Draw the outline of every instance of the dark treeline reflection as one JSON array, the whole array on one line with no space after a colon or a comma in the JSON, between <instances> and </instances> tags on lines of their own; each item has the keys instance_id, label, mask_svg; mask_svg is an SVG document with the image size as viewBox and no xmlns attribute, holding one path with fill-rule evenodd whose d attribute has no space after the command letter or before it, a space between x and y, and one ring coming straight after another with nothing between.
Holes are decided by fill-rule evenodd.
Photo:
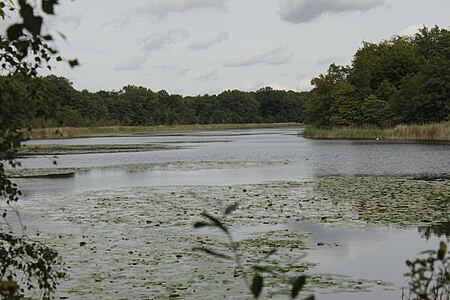
<instances>
[{"instance_id":1,"label":"dark treeline reflection","mask_svg":"<svg viewBox=\"0 0 450 300\"><path fill-rule=\"evenodd\" d=\"M433 235L439 237L437 238L444 237L450 238L450 222L440 222L442 223L435 224L428 226L419 227L418 230L420 234L421 232L422 237L426 238L427 240L431 238Z\"/></svg>"}]
</instances>

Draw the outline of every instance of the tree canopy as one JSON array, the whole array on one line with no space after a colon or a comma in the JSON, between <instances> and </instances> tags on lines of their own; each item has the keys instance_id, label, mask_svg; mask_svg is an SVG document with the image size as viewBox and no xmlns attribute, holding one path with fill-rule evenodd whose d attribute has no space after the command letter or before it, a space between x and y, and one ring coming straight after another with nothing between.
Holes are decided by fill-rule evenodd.
<instances>
[{"instance_id":1,"label":"tree canopy","mask_svg":"<svg viewBox=\"0 0 450 300\"><path fill-rule=\"evenodd\" d=\"M128 85L117 91L106 91L90 92L86 90L79 91L75 89L67 78L50 75L45 77L38 77L31 80L35 87L36 98L34 107L39 108L39 114L28 115L23 118L29 121L29 126L34 128L43 127L79 127L121 125L127 126L154 125L241 123L303 122L305 117L304 104L308 96L308 92L300 92L275 90L269 87L263 88L255 92L247 92L235 90L228 90L216 95L183 96L176 94L170 94L163 90L156 92L141 86ZM12 78L0 77L0 84ZM15 83L18 87L24 85L18 78Z\"/></svg>"},{"instance_id":2,"label":"tree canopy","mask_svg":"<svg viewBox=\"0 0 450 300\"><path fill-rule=\"evenodd\" d=\"M379 43L372 43L364 42L362 47L356 51L350 66L339 66L331 64L326 74L322 74L311 81L314 86L309 100L306 105L307 121L318 126L326 127L348 125L373 125L385 127L400 124L438 122L450 119L450 31L436 27L430 29L423 27L414 37L402 36L397 36Z\"/></svg>"}]
</instances>

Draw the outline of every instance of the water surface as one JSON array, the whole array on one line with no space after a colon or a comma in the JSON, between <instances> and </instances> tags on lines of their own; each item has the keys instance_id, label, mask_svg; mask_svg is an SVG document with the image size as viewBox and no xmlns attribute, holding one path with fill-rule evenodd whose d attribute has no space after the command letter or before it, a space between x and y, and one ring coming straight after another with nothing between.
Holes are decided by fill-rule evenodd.
<instances>
[{"instance_id":1,"label":"water surface","mask_svg":"<svg viewBox=\"0 0 450 300\"><path fill-rule=\"evenodd\" d=\"M86 172L77 172L74 176L65 178L37 178L16 180L24 191L27 205L31 204L33 200L71 195L92 191L100 191L107 196L109 191L140 187L173 187L174 191L185 186L230 186L240 184L258 184L266 182L304 181L330 175L347 176L419 176L444 177L450 175L450 144L389 141L313 140L305 139L297 135L302 128L199 131L114 137L29 141L28 144L94 145L101 144L164 144L182 146L178 149L141 152L61 155L57 158L58 165L53 167L50 157L32 157L22 159L22 168L86 168ZM443 232L449 224L422 227L419 232L418 227L367 226L363 224L334 227L320 223L288 222L281 220L278 225L260 225L243 227L235 233L243 239L259 231L284 230L311 232L309 243L315 248L308 252L306 260L319 264L310 274L336 274L350 278L388 282L393 285L373 285L371 293L336 293L331 290L319 290L318 299L398 299L401 294L399 289L404 283L403 274L407 271L404 261L417 255L421 251L437 247L439 233L441 238L448 238ZM168 170L149 170L135 169L129 164L168 163L179 163L181 167ZM225 162L221 168L190 169L182 164L193 162ZM248 167L243 163L250 161L260 162L257 166ZM42 229L51 231L47 222ZM83 205L82 201L90 199L81 198L79 205ZM31 214L27 219L34 220ZM232 163L228 168L226 162Z\"/></svg>"}]
</instances>

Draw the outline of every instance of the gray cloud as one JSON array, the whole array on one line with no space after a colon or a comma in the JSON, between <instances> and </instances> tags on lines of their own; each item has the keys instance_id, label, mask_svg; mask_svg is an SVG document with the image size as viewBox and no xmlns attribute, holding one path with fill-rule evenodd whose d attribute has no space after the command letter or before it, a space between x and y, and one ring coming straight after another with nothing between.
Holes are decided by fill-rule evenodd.
<instances>
[{"instance_id":1,"label":"gray cloud","mask_svg":"<svg viewBox=\"0 0 450 300\"><path fill-rule=\"evenodd\" d=\"M156 51L160 50L164 48L169 44L174 43L187 37L190 34L186 30L182 29L172 29L162 32L157 32L148 36L140 41L141 46L143 50L150 51Z\"/></svg>"},{"instance_id":2,"label":"gray cloud","mask_svg":"<svg viewBox=\"0 0 450 300\"><path fill-rule=\"evenodd\" d=\"M212 38L206 41L198 42L192 42L192 43L188 45L188 48L195 50L201 50L206 49L216 44L226 40L229 38L229 34L226 32L220 32L217 34Z\"/></svg>"},{"instance_id":3,"label":"gray cloud","mask_svg":"<svg viewBox=\"0 0 450 300\"><path fill-rule=\"evenodd\" d=\"M177 74L182 76L187 75L190 71L190 69L186 68L179 70Z\"/></svg>"},{"instance_id":4,"label":"gray cloud","mask_svg":"<svg viewBox=\"0 0 450 300\"><path fill-rule=\"evenodd\" d=\"M158 66L154 66L154 68L157 68L170 73L180 75L187 75L190 70L191 69L185 68L179 68L178 66L170 65L160 65Z\"/></svg>"},{"instance_id":5,"label":"gray cloud","mask_svg":"<svg viewBox=\"0 0 450 300\"><path fill-rule=\"evenodd\" d=\"M280 65L288 63L293 57L293 53L289 50L287 46L279 46L281 47L272 48L256 53L251 54L236 58L232 61L225 65L231 67L238 67L259 64Z\"/></svg>"},{"instance_id":6,"label":"gray cloud","mask_svg":"<svg viewBox=\"0 0 450 300\"><path fill-rule=\"evenodd\" d=\"M213 70L213 71L208 72L196 78L200 81L210 81L218 79L221 77L217 70Z\"/></svg>"},{"instance_id":7,"label":"gray cloud","mask_svg":"<svg viewBox=\"0 0 450 300\"><path fill-rule=\"evenodd\" d=\"M323 14L328 13L348 12L355 11L366 11L383 4L385 0L280 0L279 16L284 20L293 23L303 23L308 22Z\"/></svg>"},{"instance_id":8,"label":"gray cloud","mask_svg":"<svg viewBox=\"0 0 450 300\"><path fill-rule=\"evenodd\" d=\"M129 59L128 61L120 63L114 68L114 70L119 71L132 71L142 69L144 68L146 61L147 63L148 56L137 56Z\"/></svg>"},{"instance_id":9,"label":"gray cloud","mask_svg":"<svg viewBox=\"0 0 450 300\"><path fill-rule=\"evenodd\" d=\"M145 6L140 8L138 12L144 14L156 16L161 19L167 15L173 13L183 13L194 10L205 9L210 8L223 10L225 7L225 2L228 0L148 0Z\"/></svg>"}]
</instances>

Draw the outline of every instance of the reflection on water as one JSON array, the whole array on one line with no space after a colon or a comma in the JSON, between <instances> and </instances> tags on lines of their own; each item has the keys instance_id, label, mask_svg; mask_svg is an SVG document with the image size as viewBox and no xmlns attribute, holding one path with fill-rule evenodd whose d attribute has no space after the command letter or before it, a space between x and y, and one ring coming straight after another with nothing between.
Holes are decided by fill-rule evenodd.
<instances>
[{"instance_id":1,"label":"reflection on water","mask_svg":"<svg viewBox=\"0 0 450 300\"><path fill-rule=\"evenodd\" d=\"M429 225L431 226L422 226L418 228L419 233L421 233L422 237L426 238L428 240L432 237L434 236L446 238L450 238L450 222L440 222L440 223Z\"/></svg>"},{"instance_id":2,"label":"reflection on water","mask_svg":"<svg viewBox=\"0 0 450 300\"><path fill-rule=\"evenodd\" d=\"M239 228L234 233L237 240L254 237L254 235L269 231L282 230L310 232L309 243L314 250L307 251L306 261L318 264L315 268L308 271L308 275L315 276L319 274L337 274L348 278L392 283L381 285L373 284L371 288L373 293L364 292L360 293L339 293L339 287L316 290L318 299L399 299L401 294L401 288L406 284L404 275L408 270L404 261L417 257L421 251L438 248L440 233L436 231L437 227L448 231L448 223L443 226L428 227L429 236L425 239L421 239L415 228L373 227L355 228L333 227L318 223L295 222L285 224L273 225L262 225ZM436 228L433 232L431 228Z\"/></svg>"},{"instance_id":3,"label":"reflection on water","mask_svg":"<svg viewBox=\"0 0 450 300\"><path fill-rule=\"evenodd\" d=\"M118 169L111 171L94 170L90 172L78 173L74 177L53 179L23 179L17 181L28 194L60 192L72 192L107 189L123 187L166 185L223 185L241 183L259 183L265 181L292 180L300 180L329 175L411 175L421 177L426 176L436 178L448 176L450 168L450 144L385 141L315 140L301 138L296 134L303 128L282 128L277 129L202 131L193 131L176 134L161 134L120 137L84 138L57 140L29 141L30 144L97 145L114 144L177 143L194 141L203 143L194 143L188 148L166 151L64 155L59 156L57 166L53 166L50 158L41 156L32 157L21 160L23 168L103 167L136 164L186 162L233 162L262 161L261 167L255 168L227 168L208 170L182 170L125 172ZM264 166L264 162L274 161L289 162L282 166Z\"/></svg>"},{"instance_id":4,"label":"reflection on water","mask_svg":"<svg viewBox=\"0 0 450 300\"><path fill-rule=\"evenodd\" d=\"M185 170L125 171L94 171L77 173L69 178L39 178L15 179L24 193L25 197L36 197L61 195L67 193L74 193L79 192L145 186L176 186L199 185L219 185L221 186L239 184L255 184L267 181L281 181L302 180L310 177L308 170L300 168L295 165L289 165L287 166L276 166L269 167L265 166L248 168L236 168L193 170Z\"/></svg>"},{"instance_id":5,"label":"reflection on water","mask_svg":"<svg viewBox=\"0 0 450 300\"><path fill-rule=\"evenodd\" d=\"M157 143L176 144L183 142L201 141L204 143L192 143L189 147L177 150L122 153L110 153L75 155L63 155L58 158L58 167L89 167L128 164L135 164L164 162L229 161L288 161L297 163L300 170L304 169L311 170L307 175L311 177L327 175L410 175L439 175L448 174L450 169L450 143L423 143L367 140L363 141L339 140L313 140L301 138L296 135L303 128L282 128L278 129L208 131L185 132L181 135L170 136L158 135L144 135L125 137L113 137L57 140L45 141L29 141L33 144L54 143L67 145L90 144L136 144ZM50 159L43 157L32 157L22 160L23 167L42 168L52 168Z\"/></svg>"},{"instance_id":6,"label":"reflection on water","mask_svg":"<svg viewBox=\"0 0 450 300\"><path fill-rule=\"evenodd\" d=\"M368 228L333 228L318 224L293 224L291 228L312 232L311 241L312 245L324 245L308 253L306 260L319 264L313 271L311 275L323 273L338 274L348 276L354 279L365 279L393 283L393 286L375 285L372 288L373 293L335 293L332 289L326 292L318 291L317 299L398 299L401 294L400 289L405 283L404 274L407 270L405 260L416 257L422 250L435 249L438 245L438 237L430 236L427 240L419 238L415 229L401 229L388 227Z\"/></svg>"}]
</instances>

